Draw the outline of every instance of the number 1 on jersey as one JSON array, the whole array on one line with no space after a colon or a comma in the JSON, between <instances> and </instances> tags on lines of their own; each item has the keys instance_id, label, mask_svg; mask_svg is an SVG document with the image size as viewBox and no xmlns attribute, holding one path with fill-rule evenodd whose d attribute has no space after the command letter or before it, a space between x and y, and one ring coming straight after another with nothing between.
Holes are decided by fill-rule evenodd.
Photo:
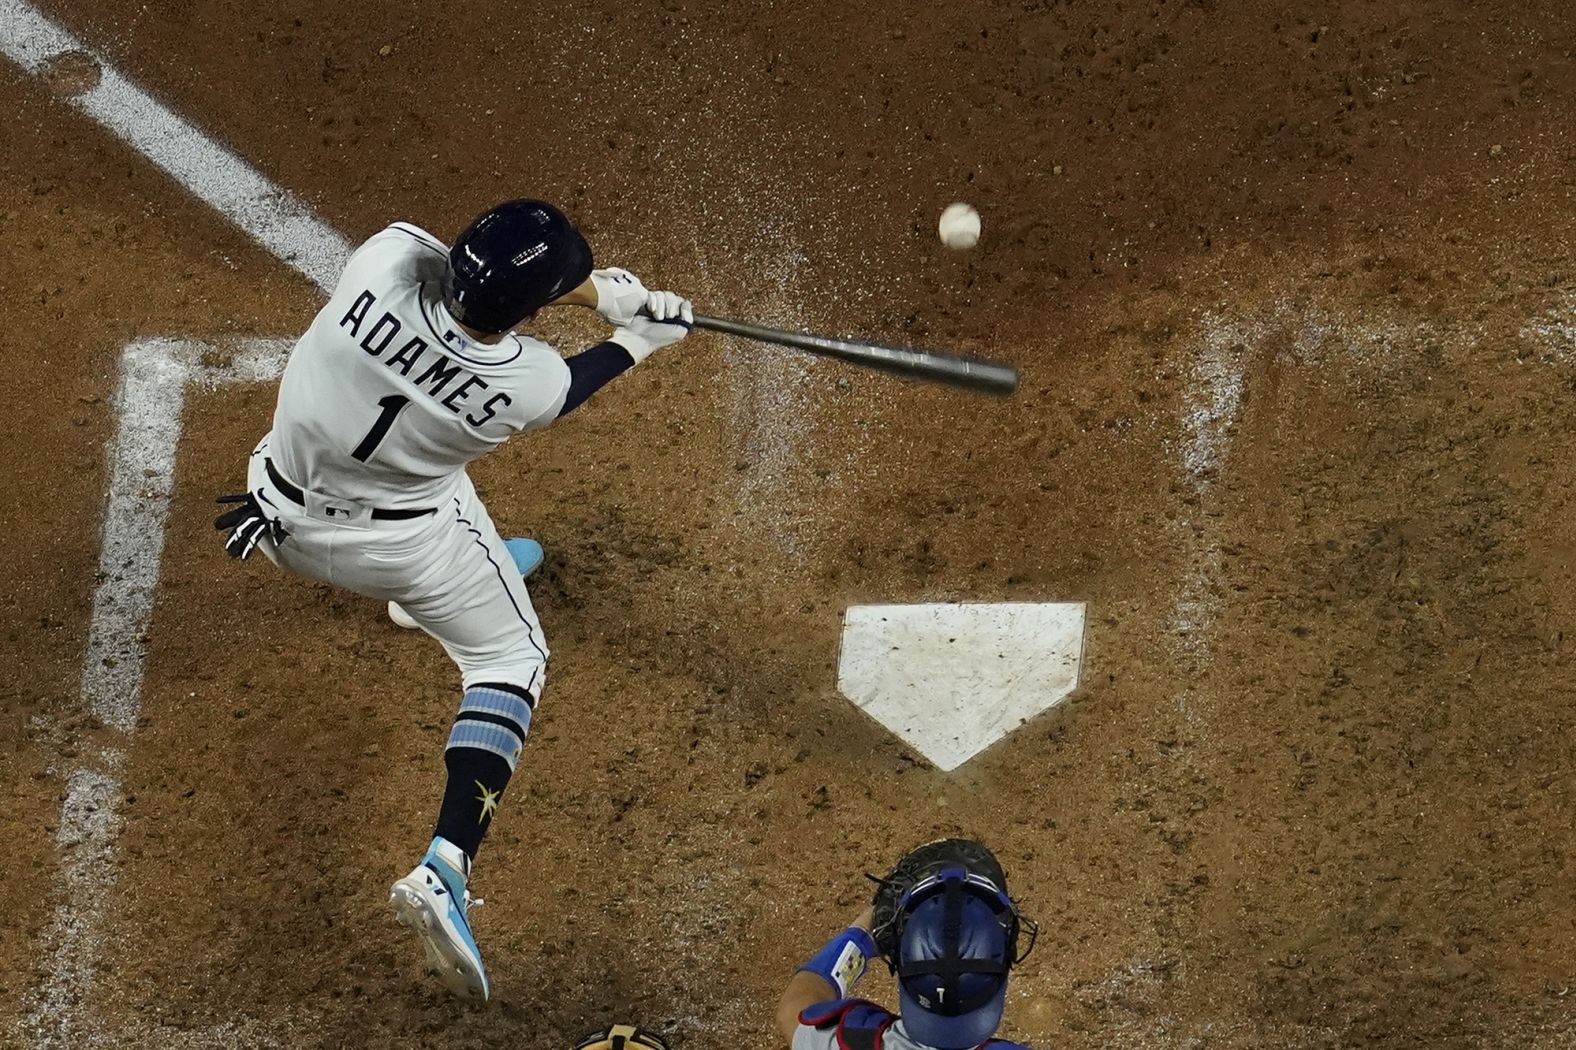
<instances>
[{"instance_id":1,"label":"number 1 on jersey","mask_svg":"<svg viewBox=\"0 0 1576 1050\"><path fill-rule=\"evenodd\" d=\"M377 402L381 409L380 415L366 435L351 454L355 460L363 462L367 461L388 432L400 411L410 402L410 398L403 395L393 394L382 398Z\"/></svg>"}]
</instances>

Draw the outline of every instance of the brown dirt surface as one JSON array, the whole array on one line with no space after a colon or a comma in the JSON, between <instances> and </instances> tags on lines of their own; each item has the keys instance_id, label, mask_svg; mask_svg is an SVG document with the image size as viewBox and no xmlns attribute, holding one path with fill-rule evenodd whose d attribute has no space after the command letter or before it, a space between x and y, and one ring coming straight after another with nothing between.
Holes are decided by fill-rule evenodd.
<instances>
[{"instance_id":1,"label":"brown dirt surface","mask_svg":"<svg viewBox=\"0 0 1576 1050\"><path fill-rule=\"evenodd\" d=\"M115 1046L559 1047L616 1016L670 1031L682 1047L773 1045L771 1006L790 970L859 904L870 871L927 837L965 831L993 844L1044 935L1014 981L1004 1034L1055 1047L1562 1047L1576 1030L1573 696L1576 293L1570 257L1576 18L1552 0L1089 3L971 0L908 16L844 4L748 5L681 0L562 9L447 3L397 15L372 3L127 5L50 0L51 15L354 237L402 217L448 235L487 202L526 191L561 201L582 220L600 254L721 313L984 353L1020 363L1026 382L1011 402L977 400L704 335L664 353L558 426L507 447L473 472L500 526L542 539L550 559L531 589L555 652L550 684L524 760L477 866L478 930L499 1002L478 1013L438 994L383 897L427 840L457 681L436 646L392 628L372 602L222 558L207 523L273 409L266 386L202 394L189 405L139 727L129 749L118 877L92 1011ZM316 294L54 97L92 83L92 70L70 61L35 82L0 64L6 221L3 273L23 312L11 358L16 400L5 424L8 657L6 774L20 888L0 950L0 989L32 988L52 894L62 750L96 746L76 704L116 351L138 334L294 335ZM955 599L1088 601L1084 684L1071 700L950 776L934 771L834 692L841 611L851 602ZM933 221L953 198L982 209L985 239L969 254L943 251ZM562 346L590 341L595 328L560 316L545 325Z\"/></svg>"},{"instance_id":2,"label":"brown dirt surface","mask_svg":"<svg viewBox=\"0 0 1576 1050\"><path fill-rule=\"evenodd\" d=\"M64 108L8 64L0 63L0 102L9 116L0 129L0 187L5 235L0 241L0 285L11 291L12 325L5 348L11 401L0 425L0 472L8 481L0 512L0 555L7 572L0 645L9 674L0 692L0 777L9 803L0 813L11 891L0 948L0 1033L6 1033L45 963L32 955L62 891L54 839L69 766L104 743L104 733L79 709L77 689L98 558L105 446L113 425L111 403L118 350L137 335L249 332L295 310L304 290L268 256L86 120Z\"/></svg>"}]
</instances>

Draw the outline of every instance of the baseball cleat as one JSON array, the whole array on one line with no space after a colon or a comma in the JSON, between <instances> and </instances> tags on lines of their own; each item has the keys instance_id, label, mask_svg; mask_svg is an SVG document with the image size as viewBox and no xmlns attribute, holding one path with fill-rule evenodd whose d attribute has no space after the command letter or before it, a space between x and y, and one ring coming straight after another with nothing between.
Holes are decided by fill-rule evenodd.
<instances>
[{"instance_id":1,"label":"baseball cleat","mask_svg":"<svg viewBox=\"0 0 1576 1050\"><path fill-rule=\"evenodd\" d=\"M430 970L454 996L484 1002L490 997L490 988L480 954L469 927L467 910L484 902L472 898L465 888L465 876L460 869L468 864L456 846L436 838L423 861L408 875L394 883L389 897L398 921L422 938Z\"/></svg>"},{"instance_id":2,"label":"baseball cleat","mask_svg":"<svg viewBox=\"0 0 1576 1050\"><path fill-rule=\"evenodd\" d=\"M532 539L520 537L505 539L505 544L522 578L527 579L541 566L546 555L540 543Z\"/></svg>"},{"instance_id":3,"label":"baseball cleat","mask_svg":"<svg viewBox=\"0 0 1576 1050\"><path fill-rule=\"evenodd\" d=\"M505 544L522 578L527 579L542 565L546 553L539 542L528 538L513 538L505 540ZM390 601L388 605L388 616L395 625L405 629L416 629L420 625L398 603Z\"/></svg>"}]
</instances>

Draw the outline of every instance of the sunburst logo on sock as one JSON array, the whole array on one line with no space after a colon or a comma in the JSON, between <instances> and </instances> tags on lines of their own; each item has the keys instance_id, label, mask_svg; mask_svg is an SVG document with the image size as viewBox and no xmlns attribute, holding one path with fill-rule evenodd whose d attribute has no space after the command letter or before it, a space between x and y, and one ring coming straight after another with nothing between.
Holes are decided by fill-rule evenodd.
<instances>
[{"instance_id":1,"label":"sunburst logo on sock","mask_svg":"<svg viewBox=\"0 0 1576 1050\"><path fill-rule=\"evenodd\" d=\"M477 797L477 801L481 803L481 812L478 818L478 823L484 822L492 815L496 808L501 794L501 789L497 791L491 791L481 781L474 781L481 792Z\"/></svg>"}]
</instances>

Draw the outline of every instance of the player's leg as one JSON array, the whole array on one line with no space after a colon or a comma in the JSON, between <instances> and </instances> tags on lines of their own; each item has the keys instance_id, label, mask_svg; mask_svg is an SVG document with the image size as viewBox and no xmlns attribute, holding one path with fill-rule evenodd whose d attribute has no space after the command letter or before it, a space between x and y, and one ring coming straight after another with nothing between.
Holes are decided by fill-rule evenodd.
<instances>
[{"instance_id":1,"label":"player's leg","mask_svg":"<svg viewBox=\"0 0 1576 1050\"><path fill-rule=\"evenodd\" d=\"M522 578L505 543L467 481L459 497L441 511L443 533L419 585L398 599L426 631L438 638L461 671L464 693L445 748L446 781L431 845L418 868L395 885L391 899L401 920L421 932L434 968L456 994L485 998L489 987L465 912L470 869L523 750L537 698L544 682L548 649Z\"/></svg>"},{"instance_id":2,"label":"player's leg","mask_svg":"<svg viewBox=\"0 0 1576 1050\"><path fill-rule=\"evenodd\" d=\"M504 541L516 570L522 579L528 580L541 566L545 559L545 552L540 543L532 538L516 537ZM396 601L389 601L387 608L389 618L395 625L405 629L419 629L420 624Z\"/></svg>"},{"instance_id":3,"label":"player's leg","mask_svg":"<svg viewBox=\"0 0 1576 1050\"><path fill-rule=\"evenodd\" d=\"M437 834L462 846L468 857L474 858L525 743L531 717L545 679L548 648L525 585L506 544L467 481L452 504L440 511L453 519L440 587L404 603L425 630L437 638L461 671L464 694L445 751L448 780L437 824Z\"/></svg>"},{"instance_id":4,"label":"player's leg","mask_svg":"<svg viewBox=\"0 0 1576 1050\"><path fill-rule=\"evenodd\" d=\"M260 548L281 567L374 597L411 602L415 592L429 631L439 637L463 671L466 690L445 754L448 778L436 834L420 865L393 885L390 899L401 922L421 934L430 966L455 995L486 1000L490 991L482 961L469 927L469 866L520 754L545 671L547 651L519 573L467 481L464 497L430 517L360 529L318 521L276 492L263 467L267 438L253 454L248 487L285 522L291 533L282 544L263 543Z\"/></svg>"},{"instance_id":5,"label":"player's leg","mask_svg":"<svg viewBox=\"0 0 1576 1050\"><path fill-rule=\"evenodd\" d=\"M502 540L467 478L456 497L432 516L404 524L358 529L316 522L282 500L292 534L281 546L263 545L268 555L287 569L373 596L390 597L411 608L427 631L437 637L462 672L464 695L446 748L447 783L436 834L461 847L467 862L474 857L523 748L533 708L544 681L548 649L523 581L520 560L540 559L540 547ZM272 489L254 453L251 487L268 498Z\"/></svg>"}]
</instances>

